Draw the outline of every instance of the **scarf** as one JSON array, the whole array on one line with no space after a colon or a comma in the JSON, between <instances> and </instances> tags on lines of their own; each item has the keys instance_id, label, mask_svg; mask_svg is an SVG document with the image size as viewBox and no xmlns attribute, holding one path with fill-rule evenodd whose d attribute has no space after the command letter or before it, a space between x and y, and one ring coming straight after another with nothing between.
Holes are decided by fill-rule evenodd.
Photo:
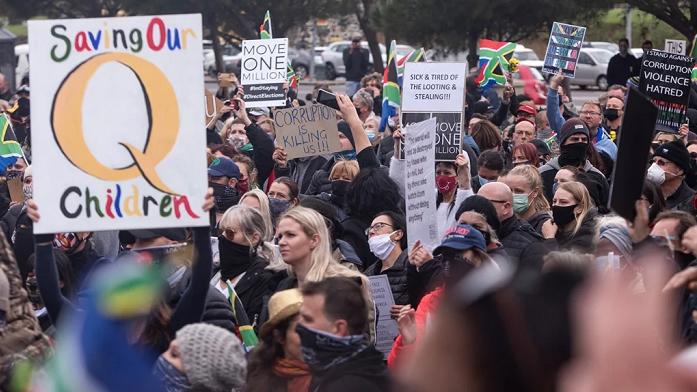
<instances>
[{"instance_id":1,"label":"scarf","mask_svg":"<svg viewBox=\"0 0 697 392\"><path fill-rule=\"evenodd\" d=\"M209 187L213 188L214 192L214 195L216 211L220 213L224 213L227 209L237 204L240 198L240 194L236 189L229 186L215 183L209 181Z\"/></svg>"},{"instance_id":2,"label":"scarf","mask_svg":"<svg viewBox=\"0 0 697 392\"><path fill-rule=\"evenodd\" d=\"M305 363L307 363L313 373L322 372L326 371L335 366L345 363L365 350L369 345L365 335L338 336L306 327L298 323L296 329L301 341L301 349Z\"/></svg>"},{"instance_id":3,"label":"scarf","mask_svg":"<svg viewBox=\"0 0 697 392\"><path fill-rule=\"evenodd\" d=\"M157 360L153 371L154 375L160 379L166 392L180 392L191 391L192 387L185 374L178 370L161 355L160 355Z\"/></svg>"},{"instance_id":4,"label":"scarf","mask_svg":"<svg viewBox=\"0 0 697 392\"><path fill-rule=\"evenodd\" d=\"M275 375L287 380L287 392L305 392L309 390L312 379L309 366L305 363L299 360L293 360L284 358L280 358L275 362L272 370Z\"/></svg>"}]
</instances>

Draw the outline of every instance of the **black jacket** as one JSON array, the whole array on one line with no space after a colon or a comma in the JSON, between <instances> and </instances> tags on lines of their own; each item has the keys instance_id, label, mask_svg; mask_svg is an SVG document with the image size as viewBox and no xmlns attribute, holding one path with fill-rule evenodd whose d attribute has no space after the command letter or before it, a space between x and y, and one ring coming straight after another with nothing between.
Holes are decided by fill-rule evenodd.
<instances>
[{"instance_id":1,"label":"black jacket","mask_svg":"<svg viewBox=\"0 0 697 392\"><path fill-rule=\"evenodd\" d=\"M560 168L558 157L551 160L541 167L540 167L539 172L542 179L545 196L551 204L553 197L553 191L554 179ZM594 181L600 185L599 193L601 191L600 200L607 200L609 193L609 185L607 180L604 175L587 160L582 170Z\"/></svg>"},{"instance_id":2,"label":"black jacket","mask_svg":"<svg viewBox=\"0 0 697 392\"><path fill-rule=\"evenodd\" d=\"M542 235L542 227L544 223L552 218L550 212L546 211L540 211L528 219L527 221L533 228L538 234Z\"/></svg>"},{"instance_id":3,"label":"black jacket","mask_svg":"<svg viewBox=\"0 0 697 392\"><path fill-rule=\"evenodd\" d=\"M299 194L307 194L308 189L312 181L314 173L323 168L327 161L326 157L320 156L316 156L309 158L304 158L289 160L287 168L281 168L277 166L275 167L276 178L283 177L288 177L294 180L299 185Z\"/></svg>"},{"instance_id":4,"label":"black jacket","mask_svg":"<svg viewBox=\"0 0 697 392\"><path fill-rule=\"evenodd\" d=\"M268 264L264 259L257 257L234 288L241 301L249 320L253 326L256 320L256 325L261 325L257 322L260 318L264 304L264 299L271 296L275 291L280 279L279 274L267 269Z\"/></svg>"},{"instance_id":5,"label":"black jacket","mask_svg":"<svg viewBox=\"0 0 697 392\"><path fill-rule=\"evenodd\" d=\"M369 224L358 218L350 217L341 222L343 232L340 239L351 245L362 262L364 267L367 267L375 263L377 259L370 250L367 237L364 231L369 228Z\"/></svg>"},{"instance_id":6,"label":"black jacket","mask_svg":"<svg viewBox=\"0 0 697 392\"><path fill-rule=\"evenodd\" d=\"M408 251L404 250L399 256L392 267L381 273L382 265L382 261L379 260L370 266L364 271L364 275L369 276L379 275L383 274L387 276L394 299L396 305L406 305L411 303L408 288Z\"/></svg>"},{"instance_id":7,"label":"black jacket","mask_svg":"<svg viewBox=\"0 0 697 392\"><path fill-rule=\"evenodd\" d=\"M523 265L531 267L536 269L541 268L542 260L546 251L542 243L543 237L535 231L533 227L525 221L514 216L502 222L498 232L499 238L509 256L511 261L515 262L519 262Z\"/></svg>"},{"instance_id":8,"label":"black jacket","mask_svg":"<svg viewBox=\"0 0 697 392\"><path fill-rule=\"evenodd\" d=\"M683 181L680 186L673 194L666 198L666 205L667 209L675 209L687 212L694 215L695 209L693 201L695 196L695 191L689 187L687 185L685 181Z\"/></svg>"},{"instance_id":9,"label":"black jacket","mask_svg":"<svg viewBox=\"0 0 697 392\"><path fill-rule=\"evenodd\" d=\"M584 218L580 227L576 234L569 233L565 233L559 230L555 238L560 250L569 250L584 253L593 253L595 249L595 245L594 240L597 235L596 230L596 224L595 219L597 215L596 210L591 210Z\"/></svg>"},{"instance_id":10,"label":"black jacket","mask_svg":"<svg viewBox=\"0 0 697 392\"><path fill-rule=\"evenodd\" d=\"M274 167L273 155L274 149L274 141L255 123L253 123L246 127L245 128L247 137L250 143L253 147L252 151L248 153L249 157L254 161L257 171L257 184L264 184Z\"/></svg>"},{"instance_id":11,"label":"black jacket","mask_svg":"<svg viewBox=\"0 0 697 392\"><path fill-rule=\"evenodd\" d=\"M325 372L319 373L313 373L312 383L310 387L310 391L325 392L369 392L390 391L390 377L382 355L371 345L346 362L332 367Z\"/></svg>"},{"instance_id":12,"label":"black jacket","mask_svg":"<svg viewBox=\"0 0 697 392\"><path fill-rule=\"evenodd\" d=\"M311 181L308 187L304 193L310 195L318 195L322 193L331 193L331 183L329 179L329 174L337 160L333 157L326 161L325 161L323 166L318 170L313 173L309 172L305 176L311 175Z\"/></svg>"},{"instance_id":13,"label":"black jacket","mask_svg":"<svg viewBox=\"0 0 697 392\"><path fill-rule=\"evenodd\" d=\"M357 52L353 51L351 47L344 49L342 56L345 67L345 76L347 81L354 81L359 82L363 76L367 74L370 62L369 59L369 50L359 47Z\"/></svg>"},{"instance_id":14,"label":"black jacket","mask_svg":"<svg viewBox=\"0 0 697 392\"><path fill-rule=\"evenodd\" d=\"M628 53L624 58L618 53L611 58L608 64L607 71L607 82L609 86L616 84L624 86L626 85L627 81L630 77L639 73L640 65L637 60L633 55Z\"/></svg>"}]
</instances>

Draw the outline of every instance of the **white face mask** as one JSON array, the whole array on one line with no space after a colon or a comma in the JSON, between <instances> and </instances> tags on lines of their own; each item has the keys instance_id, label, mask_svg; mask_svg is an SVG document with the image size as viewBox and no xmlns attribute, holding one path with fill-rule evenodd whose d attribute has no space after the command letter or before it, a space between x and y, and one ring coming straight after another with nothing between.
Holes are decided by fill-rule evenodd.
<instances>
[{"instance_id":1,"label":"white face mask","mask_svg":"<svg viewBox=\"0 0 697 392\"><path fill-rule=\"evenodd\" d=\"M389 237L395 232L392 233L379 235L371 237L368 242L370 250L377 258L381 260L385 260L396 246Z\"/></svg>"},{"instance_id":2,"label":"white face mask","mask_svg":"<svg viewBox=\"0 0 697 392\"><path fill-rule=\"evenodd\" d=\"M241 148L247 143L246 136L237 134L233 134L235 135L230 135L227 140L229 144L234 146L239 149Z\"/></svg>"},{"instance_id":3,"label":"white face mask","mask_svg":"<svg viewBox=\"0 0 697 392\"><path fill-rule=\"evenodd\" d=\"M666 176L665 172L658 164L654 162L649 168L647 172L646 179L656 185L661 185L665 182Z\"/></svg>"}]
</instances>

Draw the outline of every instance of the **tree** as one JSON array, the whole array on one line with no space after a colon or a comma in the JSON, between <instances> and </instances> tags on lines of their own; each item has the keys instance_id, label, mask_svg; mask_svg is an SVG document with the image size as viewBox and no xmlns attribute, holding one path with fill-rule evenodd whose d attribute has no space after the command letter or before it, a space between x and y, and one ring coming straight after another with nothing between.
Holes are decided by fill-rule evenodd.
<instances>
[{"instance_id":1,"label":"tree","mask_svg":"<svg viewBox=\"0 0 697 392\"><path fill-rule=\"evenodd\" d=\"M655 16L669 25L682 34L690 41L697 33L697 0L627 0L626 3L643 11Z\"/></svg>"}]
</instances>

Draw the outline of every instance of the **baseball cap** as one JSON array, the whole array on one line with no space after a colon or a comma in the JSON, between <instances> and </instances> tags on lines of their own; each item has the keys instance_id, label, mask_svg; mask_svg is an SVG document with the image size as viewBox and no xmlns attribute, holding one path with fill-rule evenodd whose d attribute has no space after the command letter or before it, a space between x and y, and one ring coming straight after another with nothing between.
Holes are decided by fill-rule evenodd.
<instances>
[{"instance_id":1,"label":"baseball cap","mask_svg":"<svg viewBox=\"0 0 697 392\"><path fill-rule=\"evenodd\" d=\"M433 254L438 254L447 248L457 250L464 250L476 248L482 251L486 251L486 245L484 237L480 232L470 225L463 224L459 224L452 227L447 230L440 245L434 249Z\"/></svg>"},{"instance_id":2,"label":"baseball cap","mask_svg":"<svg viewBox=\"0 0 697 392\"><path fill-rule=\"evenodd\" d=\"M532 115L537 115L537 109L534 107L530 105L524 104L518 106L516 113L524 112Z\"/></svg>"},{"instance_id":3,"label":"baseball cap","mask_svg":"<svg viewBox=\"0 0 697 392\"><path fill-rule=\"evenodd\" d=\"M158 229L149 229L129 230L130 234L134 236L136 239L145 240L150 240L155 238L164 237L173 241L181 242L187 239L187 233L185 229L181 228L162 228Z\"/></svg>"},{"instance_id":4,"label":"baseball cap","mask_svg":"<svg viewBox=\"0 0 697 392\"><path fill-rule=\"evenodd\" d=\"M233 161L227 158L223 157L217 157L211 164L208 169L208 175L214 177L226 177L240 179L241 175L239 168Z\"/></svg>"}]
</instances>

